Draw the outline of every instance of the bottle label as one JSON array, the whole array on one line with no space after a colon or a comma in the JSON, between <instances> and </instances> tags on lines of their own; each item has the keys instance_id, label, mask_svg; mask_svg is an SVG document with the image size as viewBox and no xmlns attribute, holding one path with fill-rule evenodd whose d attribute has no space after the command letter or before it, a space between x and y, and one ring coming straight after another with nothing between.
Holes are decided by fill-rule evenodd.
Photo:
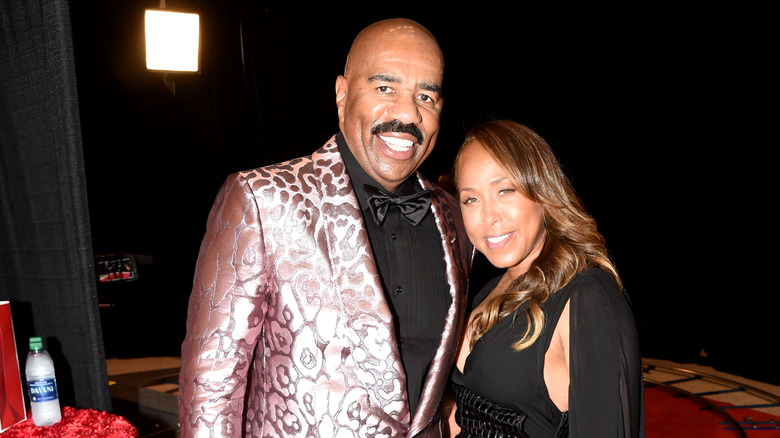
<instances>
[{"instance_id":1,"label":"bottle label","mask_svg":"<svg viewBox=\"0 0 780 438\"><path fill-rule=\"evenodd\" d=\"M43 402L58 399L58 395L56 383L56 378L49 379L45 379L30 381L28 381L31 402Z\"/></svg>"}]
</instances>

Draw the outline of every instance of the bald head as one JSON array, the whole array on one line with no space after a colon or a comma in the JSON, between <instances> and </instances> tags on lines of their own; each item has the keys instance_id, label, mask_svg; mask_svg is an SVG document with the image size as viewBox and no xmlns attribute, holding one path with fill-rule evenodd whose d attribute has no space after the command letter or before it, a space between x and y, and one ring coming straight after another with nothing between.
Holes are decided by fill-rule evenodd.
<instances>
[{"instance_id":1,"label":"bald head","mask_svg":"<svg viewBox=\"0 0 780 438\"><path fill-rule=\"evenodd\" d=\"M355 38L348 54L344 72L345 76L349 76L352 62L358 62L382 47L394 42L400 44L404 43L412 46L416 45L430 51L441 64L443 69L444 60L437 40L429 30L417 22L410 19L400 18L394 18L376 22L363 29Z\"/></svg>"}]
</instances>

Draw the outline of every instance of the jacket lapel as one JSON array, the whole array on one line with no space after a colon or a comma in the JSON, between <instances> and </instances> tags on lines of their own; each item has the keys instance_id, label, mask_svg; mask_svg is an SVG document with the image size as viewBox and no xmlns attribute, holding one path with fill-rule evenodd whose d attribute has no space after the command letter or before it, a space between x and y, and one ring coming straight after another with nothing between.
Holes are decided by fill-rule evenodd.
<instances>
[{"instance_id":1,"label":"jacket lapel","mask_svg":"<svg viewBox=\"0 0 780 438\"><path fill-rule=\"evenodd\" d=\"M406 425L410 422L405 376L398 348L393 335L393 318L384 294L359 205L334 138L312 155L314 175L319 183L321 196L322 228L317 233L318 241L327 246L334 287L327 292L346 318L344 325L352 350L349 357L371 356L353 364L358 385L366 388L375 405L381 406L389 416L396 418ZM428 425L439 407L443 390L453 362L464 316L467 275L473 255L473 249L468 242L457 238L466 234L461 221L455 219L453 211L459 207L455 201L446 197L442 188L435 187L430 207L441 235L448 283L452 302L446 316L443 334L424 384L419 406L411 425L409 436L413 436ZM418 173L418 178L423 188L434 188L432 184ZM388 371L395 378L387 379ZM386 382L382 386L375 382Z\"/></svg>"},{"instance_id":2,"label":"jacket lapel","mask_svg":"<svg viewBox=\"0 0 780 438\"><path fill-rule=\"evenodd\" d=\"M321 195L322 229L318 230L317 237L320 244L326 245L329 258L333 288L329 292L331 301L340 307L341 313L345 319L339 326L347 330L343 335L349 337L351 350L349 358L360 357L366 358L352 364L355 371L354 378L358 386L366 388L375 405L381 406L389 417L398 418L404 428L408 426L410 418L406 393L406 380L398 349L393 334L393 317L385 297L359 205L334 138L312 155L315 176L319 182Z\"/></svg>"},{"instance_id":3,"label":"jacket lapel","mask_svg":"<svg viewBox=\"0 0 780 438\"><path fill-rule=\"evenodd\" d=\"M436 187L433 194L431 206L442 240L447 277L452 303L446 317L443 334L425 381L418 409L412 421L409 436L414 436L428 425L439 407L442 395L454 358L459 340L465 310L466 300L467 275L471 265L463 265L473 258L473 250L469 242L463 242L457 236L466 236L461 221L456 220L452 210L459 207L456 202L448 201L442 188ZM418 173L418 177L423 188L433 188L432 184Z\"/></svg>"}]
</instances>

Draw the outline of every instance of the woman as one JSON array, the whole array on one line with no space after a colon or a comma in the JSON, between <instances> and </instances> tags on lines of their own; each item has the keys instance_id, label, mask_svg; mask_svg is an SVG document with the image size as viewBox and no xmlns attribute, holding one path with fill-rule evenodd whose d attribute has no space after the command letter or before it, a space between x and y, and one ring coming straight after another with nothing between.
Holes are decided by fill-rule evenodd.
<instances>
[{"instance_id":1,"label":"woman","mask_svg":"<svg viewBox=\"0 0 780 438\"><path fill-rule=\"evenodd\" d=\"M548 144L529 127L507 120L494 120L471 128L455 160L454 175L468 238L493 265L506 271L486 284L474 299L452 378L457 406L450 423L452 436L543 437L644 437L644 414L642 368L634 317L620 279L593 218L588 214Z\"/></svg>"}]
</instances>

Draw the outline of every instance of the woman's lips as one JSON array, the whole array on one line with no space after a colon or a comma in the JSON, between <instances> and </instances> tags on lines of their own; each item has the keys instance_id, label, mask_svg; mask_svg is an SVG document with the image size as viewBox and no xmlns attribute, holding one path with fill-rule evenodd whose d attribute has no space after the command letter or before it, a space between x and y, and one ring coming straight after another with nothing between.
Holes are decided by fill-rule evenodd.
<instances>
[{"instance_id":1,"label":"woman's lips","mask_svg":"<svg viewBox=\"0 0 780 438\"><path fill-rule=\"evenodd\" d=\"M510 236L511 238L512 232L504 234L497 236L486 237L487 247L492 250L502 249L508 243Z\"/></svg>"}]
</instances>

